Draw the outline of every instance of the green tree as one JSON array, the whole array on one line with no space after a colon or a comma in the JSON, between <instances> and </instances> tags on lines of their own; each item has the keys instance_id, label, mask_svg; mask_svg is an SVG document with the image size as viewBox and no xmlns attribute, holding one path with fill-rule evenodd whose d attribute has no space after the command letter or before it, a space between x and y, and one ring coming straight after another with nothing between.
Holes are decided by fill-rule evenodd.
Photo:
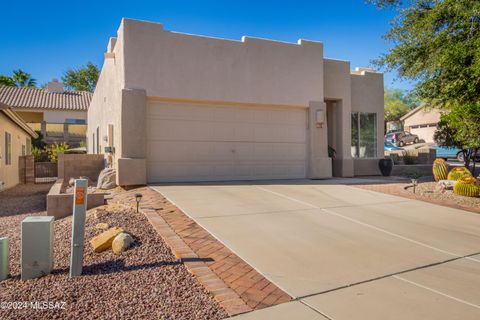
<instances>
[{"instance_id":1,"label":"green tree","mask_svg":"<svg viewBox=\"0 0 480 320\"><path fill-rule=\"evenodd\" d=\"M404 115L410 111L410 108L405 101L405 97L403 91L399 89L385 89L384 96L384 112L385 122L392 121L397 121Z\"/></svg>"},{"instance_id":2,"label":"green tree","mask_svg":"<svg viewBox=\"0 0 480 320\"><path fill-rule=\"evenodd\" d=\"M456 147L461 148L463 153L464 165L468 168L470 168L470 163L473 163L471 170L472 174L475 174L475 160L478 150L480 150L480 104L464 104L453 107L450 112L443 114L437 130L434 135L434 139L439 145L449 147Z\"/></svg>"},{"instance_id":3,"label":"green tree","mask_svg":"<svg viewBox=\"0 0 480 320\"><path fill-rule=\"evenodd\" d=\"M31 74L25 72L20 69L13 71L13 75L11 77L17 87L36 87L36 80L32 78L31 79Z\"/></svg>"},{"instance_id":4,"label":"green tree","mask_svg":"<svg viewBox=\"0 0 480 320\"><path fill-rule=\"evenodd\" d=\"M36 87L36 79L31 78L31 74L25 72L20 69L13 71L12 76L0 75L0 85L12 86L21 87Z\"/></svg>"},{"instance_id":5,"label":"green tree","mask_svg":"<svg viewBox=\"0 0 480 320\"><path fill-rule=\"evenodd\" d=\"M62 77L62 80L66 87L71 90L84 91L88 91L93 92L94 90L100 74L100 70L97 66L90 62L78 69L71 69L66 71Z\"/></svg>"},{"instance_id":6,"label":"green tree","mask_svg":"<svg viewBox=\"0 0 480 320\"><path fill-rule=\"evenodd\" d=\"M448 133L451 142L464 149L466 165L470 164L468 159L480 146L480 7L480 1L464 0L367 0L381 8L387 8L395 10L397 14L392 23L392 27L384 37L395 45L373 63L389 71L397 70L399 77L416 81L415 91L420 99L430 105L445 109L437 137L441 144L441 135L446 138Z\"/></svg>"},{"instance_id":7,"label":"green tree","mask_svg":"<svg viewBox=\"0 0 480 320\"><path fill-rule=\"evenodd\" d=\"M3 75L0 75L0 85L11 86L15 86L15 83L11 77Z\"/></svg>"},{"instance_id":8,"label":"green tree","mask_svg":"<svg viewBox=\"0 0 480 320\"><path fill-rule=\"evenodd\" d=\"M368 0L381 8L390 8L396 11L397 15L392 22L392 27L384 37L394 44L392 48L373 62L378 66L383 67L388 71L397 70L399 77L417 81L416 92L422 101L444 107L453 102L463 103L480 101L480 1L462 0L411 0L407 1L397 0Z\"/></svg>"}]
</instances>

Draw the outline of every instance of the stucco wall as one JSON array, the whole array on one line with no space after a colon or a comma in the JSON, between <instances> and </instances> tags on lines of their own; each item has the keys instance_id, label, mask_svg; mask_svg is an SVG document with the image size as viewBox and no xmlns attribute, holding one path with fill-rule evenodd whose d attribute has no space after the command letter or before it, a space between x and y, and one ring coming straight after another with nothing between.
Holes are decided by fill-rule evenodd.
<instances>
[{"instance_id":1,"label":"stucco wall","mask_svg":"<svg viewBox=\"0 0 480 320\"><path fill-rule=\"evenodd\" d=\"M404 127L408 127L417 125L430 124L437 124L440 120L440 112L438 109L432 108L423 108L404 120Z\"/></svg>"},{"instance_id":2,"label":"stucco wall","mask_svg":"<svg viewBox=\"0 0 480 320\"><path fill-rule=\"evenodd\" d=\"M240 41L220 39L165 31L160 24L127 19L123 19L115 39L109 42L102 71L88 112L88 152L93 153L92 136L99 128L101 152L106 144L102 138L107 135L109 123L114 125L115 164L122 163L123 171L128 172L129 162L139 170L145 167L145 152L144 148L146 111L148 99L186 103L228 103L232 105L287 106L309 109L308 129L309 145L309 171L311 177L327 177L331 175L331 160L327 155L327 127L317 128L316 123L316 110L327 110L325 99L334 101L338 104L336 121L338 140L337 152L341 174L345 176L353 175L353 163L350 153L350 118L356 98L362 100L355 103L355 110L377 112L378 128L383 128L383 77L372 72L351 76L349 62L323 58L323 43L301 40L296 44L246 37ZM379 131L379 153L383 152L382 139L383 132ZM121 180L132 182L131 177L119 174Z\"/></svg>"},{"instance_id":3,"label":"stucco wall","mask_svg":"<svg viewBox=\"0 0 480 320\"><path fill-rule=\"evenodd\" d=\"M98 82L89 107L88 114L87 147L89 153L94 153L92 139L94 133L99 129L100 136L98 140L100 143L100 152L103 153L104 148L107 144L102 138L108 135L108 125L113 124L114 145L115 151L113 164L115 165L122 151L121 144L122 131L121 122L121 104L122 90L125 86L124 81L123 35L123 22L117 32L117 38L111 38L105 54L105 59ZM125 135L132 134L136 134L133 132L124 132Z\"/></svg>"},{"instance_id":4,"label":"stucco wall","mask_svg":"<svg viewBox=\"0 0 480 320\"><path fill-rule=\"evenodd\" d=\"M38 122L45 121L48 123L65 123L66 119L72 119L87 120L88 116L86 111L66 111L58 110L56 111L50 110L28 109L20 108L13 109L20 115L25 122Z\"/></svg>"},{"instance_id":5,"label":"stucco wall","mask_svg":"<svg viewBox=\"0 0 480 320\"><path fill-rule=\"evenodd\" d=\"M123 23L125 35L125 88L145 88L147 96L166 97L180 97L185 99L204 100L231 101L247 103L273 104L307 106L310 101L323 101L323 44L301 40L299 44L286 43L255 38L245 37L240 41L225 40L164 31L162 25L134 20L124 19Z\"/></svg>"},{"instance_id":6,"label":"stucco wall","mask_svg":"<svg viewBox=\"0 0 480 320\"><path fill-rule=\"evenodd\" d=\"M19 158L22 154L22 145L27 146L26 140L31 138L25 131L20 128L1 112L0 113L0 190L12 187L19 183ZM6 159L5 132L11 133L11 165L6 165Z\"/></svg>"},{"instance_id":7,"label":"stucco wall","mask_svg":"<svg viewBox=\"0 0 480 320\"><path fill-rule=\"evenodd\" d=\"M377 157L383 157L384 139L384 89L383 74L367 71L360 71L356 74L351 74L352 112L368 112L377 114Z\"/></svg>"}]
</instances>

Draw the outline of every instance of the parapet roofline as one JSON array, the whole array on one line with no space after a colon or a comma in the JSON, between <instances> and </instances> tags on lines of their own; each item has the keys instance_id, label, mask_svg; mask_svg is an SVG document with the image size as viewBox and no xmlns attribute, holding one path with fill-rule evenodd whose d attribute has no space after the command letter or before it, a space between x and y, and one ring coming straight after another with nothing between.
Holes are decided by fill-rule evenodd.
<instances>
[{"instance_id":1,"label":"parapet roofline","mask_svg":"<svg viewBox=\"0 0 480 320\"><path fill-rule=\"evenodd\" d=\"M219 37L183 32L168 30L164 29L163 24L156 22L126 18L123 18L121 25L125 25L125 21L128 25L128 22L148 24L157 26L161 31L176 34L197 37L218 40L234 42L241 43L246 43L250 41L261 41L282 44L297 46L301 46L307 44L315 44L323 46L323 42L312 40L303 39L301 38L296 41L298 42L291 42L271 39L259 37L249 36L245 35L240 38L240 40L235 39L231 39Z\"/></svg>"}]
</instances>

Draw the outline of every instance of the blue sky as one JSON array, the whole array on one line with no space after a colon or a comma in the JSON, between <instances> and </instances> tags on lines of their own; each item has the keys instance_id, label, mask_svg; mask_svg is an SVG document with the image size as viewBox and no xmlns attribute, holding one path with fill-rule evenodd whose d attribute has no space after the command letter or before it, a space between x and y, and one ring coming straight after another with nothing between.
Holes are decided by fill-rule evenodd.
<instances>
[{"instance_id":1,"label":"blue sky","mask_svg":"<svg viewBox=\"0 0 480 320\"><path fill-rule=\"evenodd\" d=\"M108 38L115 35L122 17L126 17L159 22L168 30L232 39L238 39L246 35L290 42L295 42L300 38L324 42L325 57L352 61L352 68L356 66L370 66L370 61L387 50L389 45L381 36L389 29L389 20L393 17L393 12L379 10L372 5L365 4L364 0L270 1L144 1L109 1L105 0L89 1L26 1L12 1L1 7L0 18L2 25L0 29L0 74L10 74L13 69L19 68L32 74L39 84L46 82L53 78L60 78L63 72L69 68L76 68L90 61L101 65ZM413 84L398 80L394 81L395 74L389 72L385 77L385 86L410 90Z\"/></svg>"}]
</instances>

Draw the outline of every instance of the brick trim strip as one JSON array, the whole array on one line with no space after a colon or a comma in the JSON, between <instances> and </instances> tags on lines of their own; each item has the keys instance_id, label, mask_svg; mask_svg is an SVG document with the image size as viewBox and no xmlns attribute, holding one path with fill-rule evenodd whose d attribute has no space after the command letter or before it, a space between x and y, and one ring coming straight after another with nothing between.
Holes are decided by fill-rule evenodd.
<instances>
[{"instance_id":1,"label":"brick trim strip","mask_svg":"<svg viewBox=\"0 0 480 320\"><path fill-rule=\"evenodd\" d=\"M200 260L197 254L188 246L185 243L171 228L159 214L155 210L142 207L142 212L166 244L169 245L172 251L177 258L183 260L188 271L195 275L198 280L214 297L214 298L230 316L254 310L246 304L234 290L227 286L227 284L223 281L208 267L206 263Z\"/></svg>"}]
</instances>

